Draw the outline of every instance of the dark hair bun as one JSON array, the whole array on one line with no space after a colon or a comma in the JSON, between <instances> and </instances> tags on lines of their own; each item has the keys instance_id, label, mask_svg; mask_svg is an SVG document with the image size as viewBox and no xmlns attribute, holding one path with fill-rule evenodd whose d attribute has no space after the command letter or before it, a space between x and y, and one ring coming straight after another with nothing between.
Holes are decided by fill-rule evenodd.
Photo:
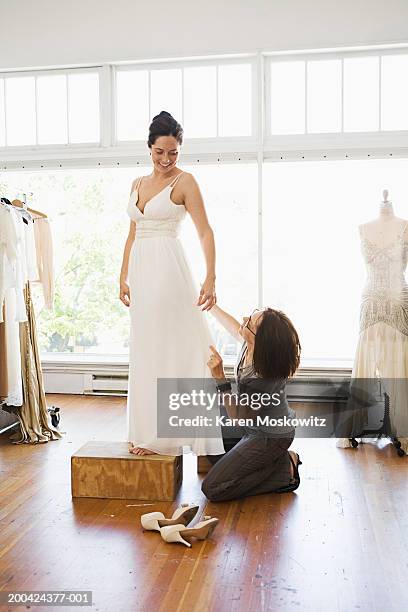
<instances>
[{"instance_id":1,"label":"dark hair bun","mask_svg":"<svg viewBox=\"0 0 408 612\"><path fill-rule=\"evenodd\" d=\"M148 144L149 148L153 145L158 137L163 136L173 136L181 146L183 139L183 128L174 118L171 114L166 111L162 111L154 117L150 125L149 130Z\"/></svg>"}]
</instances>

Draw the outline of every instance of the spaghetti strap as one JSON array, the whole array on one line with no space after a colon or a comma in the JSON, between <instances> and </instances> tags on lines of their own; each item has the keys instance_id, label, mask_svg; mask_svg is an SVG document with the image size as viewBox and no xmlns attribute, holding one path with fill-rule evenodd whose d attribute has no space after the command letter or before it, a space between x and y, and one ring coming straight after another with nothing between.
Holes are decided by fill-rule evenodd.
<instances>
[{"instance_id":1,"label":"spaghetti strap","mask_svg":"<svg viewBox=\"0 0 408 612\"><path fill-rule=\"evenodd\" d=\"M131 194L135 193L137 192L138 194L140 184L142 177L140 177L134 181L132 187L133 187L132 190Z\"/></svg>"},{"instance_id":2,"label":"spaghetti strap","mask_svg":"<svg viewBox=\"0 0 408 612\"><path fill-rule=\"evenodd\" d=\"M182 173L183 175L184 171L181 171L170 184L169 187L174 187L176 183L181 175Z\"/></svg>"}]
</instances>

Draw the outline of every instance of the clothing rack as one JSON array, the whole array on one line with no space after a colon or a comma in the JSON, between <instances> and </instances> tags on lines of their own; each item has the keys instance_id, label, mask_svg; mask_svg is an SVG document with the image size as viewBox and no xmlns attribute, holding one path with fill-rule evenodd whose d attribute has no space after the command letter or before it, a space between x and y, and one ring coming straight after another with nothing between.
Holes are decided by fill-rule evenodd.
<instances>
[{"instance_id":1,"label":"clothing rack","mask_svg":"<svg viewBox=\"0 0 408 612\"><path fill-rule=\"evenodd\" d=\"M61 434L49 420L49 410L46 403L39 353L34 309L31 296L30 283L40 283L43 292L45 308L52 309L54 286L52 256L52 240L47 214L27 207L27 195L34 195L25 191L22 200L18 199L11 200L5 196L0 198L0 214L3 223L0 228L3 232L0 267L1 327L1 348L6 365L5 372L2 368L2 399L0 403L0 434L16 425L20 424L20 434L16 434L10 439L18 444L44 442L60 438ZM8 187L1 190L3 193L13 191ZM10 291L15 291L15 299L10 296ZM9 286L4 283L5 277L9 279ZM14 189L19 194L23 191Z\"/></svg>"},{"instance_id":2,"label":"clothing rack","mask_svg":"<svg viewBox=\"0 0 408 612\"><path fill-rule=\"evenodd\" d=\"M19 188L13 187L12 188L8 187L7 190L2 190L2 195L0 192L0 204L7 207L11 205L15 208L20 208L25 211L25 216L28 220L32 220L31 214L28 211L26 202L28 195L33 196L32 192L28 193L24 190ZM0 399L0 434L20 424L19 421L13 411L7 410L7 399ZM6 195L10 192L23 194L23 199L20 206L12 203L17 201L15 200L11 201Z\"/></svg>"}]
</instances>

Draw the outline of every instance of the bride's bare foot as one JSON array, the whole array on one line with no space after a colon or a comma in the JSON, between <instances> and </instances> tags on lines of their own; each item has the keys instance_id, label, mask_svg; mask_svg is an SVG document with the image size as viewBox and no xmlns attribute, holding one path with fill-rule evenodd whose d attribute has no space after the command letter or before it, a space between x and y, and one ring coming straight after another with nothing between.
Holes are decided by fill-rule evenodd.
<instances>
[{"instance_id":1,"label":"bride's bare foot","mask_svg":"<svg viewBox=\"0 0 408 612\"><path fill-rule=\"evenodd\" d=\"M139 455L150 455L157 454L157 453L149 449L139 447L135 447L133 446L129 448L129 452L132 454Z\"/></svg>"}]
</instances>

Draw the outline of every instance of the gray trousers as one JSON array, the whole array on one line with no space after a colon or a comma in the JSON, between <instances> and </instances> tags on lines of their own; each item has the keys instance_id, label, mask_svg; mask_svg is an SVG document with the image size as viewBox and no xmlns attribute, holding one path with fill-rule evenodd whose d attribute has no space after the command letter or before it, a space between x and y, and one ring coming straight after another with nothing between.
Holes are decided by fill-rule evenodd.
<instances>
[{"instance_id":1,"label":"gray trousers","mask_svg":"<svg viewBox=\"0 0 408 612\"><path fill-rule=\"evenodd\" d=\"M216 462L202 482L202 491L210 501L225 501L247 496L273 492L279 488L287 486L291 480L291 463L288 450L294 439L294 432L286 437L275 437L265 436L260 433L255 435L245 434L233 448Z\"/></svg>"}]
</instances>

